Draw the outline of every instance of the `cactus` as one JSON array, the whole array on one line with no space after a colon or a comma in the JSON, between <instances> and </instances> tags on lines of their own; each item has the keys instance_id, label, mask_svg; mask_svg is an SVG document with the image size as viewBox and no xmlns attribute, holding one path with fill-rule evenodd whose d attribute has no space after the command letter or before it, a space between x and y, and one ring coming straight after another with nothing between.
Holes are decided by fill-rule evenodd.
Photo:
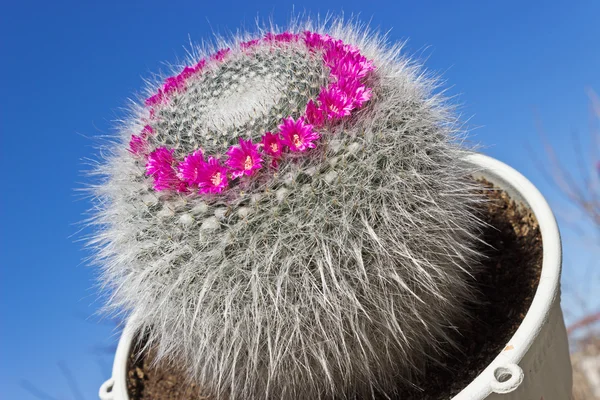
<instances>
[{"instance_id":1,"label":"cactus","mask_svg":"<svg viewBox=\"0 0 600 400\"><path fill-rule=\"evenodd\" d=\"M216 398L243 399L272 399L367 398L382 394L390 396L424 372L427 362L439 360L451 342L450 329L467 316L467 305L477 299L468 282L480 259L475 247L480 226L469 168L460 161L467 150L462 144L463 133L451 106L436 90L437 81L427 76L420 66L400 54L402 45L387 45L383 38L353 23L335 21L325 24L295 23L285 32L264 28L253 37L243 34L219 43L221 49L200 49L175 76L150 87L148 100L137 102L96 172L105 178L94 189L98 204L95 220L98 229L93 240L104 286L111 290L107 308L133 314L131 322L157 352L158 361L183 363L193 381ZM331 43L360 58L362 67L349 100L324 110L342 84L328 58ZM307 130L303 147L284 135L288 129ZM249 159L253 167L234 171L232 164Z\"/></svg>"}]
</instances>

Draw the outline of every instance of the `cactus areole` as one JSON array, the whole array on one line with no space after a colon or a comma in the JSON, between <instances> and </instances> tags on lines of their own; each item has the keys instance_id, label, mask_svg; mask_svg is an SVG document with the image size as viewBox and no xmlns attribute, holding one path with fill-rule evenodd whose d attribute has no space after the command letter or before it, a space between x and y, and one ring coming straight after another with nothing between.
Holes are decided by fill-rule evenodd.
<instances>
[{"instance_id":1,"label":"cactus areole","mask_svg":"<svg viewBox=\"0 0 600 400\"><path fill-rule=\"evenodd\" d=\"M262 29L256 36L241 34L210 49L197 49L186 63L152 87L132 108L96 171L104 180L94 188L97 201L94 238L103 287L111 290L107 308L136 316L129 321L163 361L174 361L186 367L190 380L218 399L302 399L372 397L374 393L390 395L424 371L424 365L441 357L452 341L449 331L468 314L468 304L476 299L468 278L480 264L477 246L481 223L474 212L480 200L474 195L473 167L461 161L469 151L462 146L463 126L439 91L437 82L401 53L402 45L387 45L384 38L354 24L334 20L324 25L295 23L286 31Z\"/></svg>"}]
</instances>

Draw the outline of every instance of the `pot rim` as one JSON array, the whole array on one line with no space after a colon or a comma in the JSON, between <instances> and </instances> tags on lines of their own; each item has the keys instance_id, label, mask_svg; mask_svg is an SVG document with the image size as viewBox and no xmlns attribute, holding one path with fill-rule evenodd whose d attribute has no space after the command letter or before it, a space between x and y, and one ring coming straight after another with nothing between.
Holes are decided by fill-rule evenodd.
<instances>
[{"instance_id":1,"label":"pot rim","mask_svg":"<svg viewBox=\"0 0 600 400\"><path fill-rule=\"evenodd\" d=\"M543 260L540 280L532 302L523 320L504 348L488 366L456 396L452 400L475 399L482 399L493 393L509 393L517 389L523 380L524 374L518 364L537 338L541 329L549 319L552 306L560 297L560 279L562 264L562 251L560 233L553 213L548 203L536 187L520 173L503 162L482 154L477 153L468 155L465 160L482 169L474 175L484 177L507 192L512 199L529 207L537 219L542 239ZM511 378L498 380L503 375Z\"/></svg>"},{"instance_id":2,"label":"pot rim","mask_svg":"<svg viewBox=\"0 0 600 400\"><path fill-rule=\"evenodd\" d=\"M545 199L536 187L519 172L502 162L484 154L474 153L466 156L465 161L476 167L475 177L484 177L507 192L512 199L529 207L537 219L542 239L543 255L541 276L532 303L520 325L505 347L488 366L459 393L451 400L484 399L492 393L508 393L513 391L523 382L524 374L518 365L538 336L540 329L548 320L552 306L559 296L560 279L562 260L562 252L560 234L553 212ZM101 385L99 394L100 400L129 400L126 386L127 364L134 336L133 325L130 321L125 326L118 344L113 366L112 377ZM130 319L136 318L133 314Z\"/></svg>"}]
</instances>

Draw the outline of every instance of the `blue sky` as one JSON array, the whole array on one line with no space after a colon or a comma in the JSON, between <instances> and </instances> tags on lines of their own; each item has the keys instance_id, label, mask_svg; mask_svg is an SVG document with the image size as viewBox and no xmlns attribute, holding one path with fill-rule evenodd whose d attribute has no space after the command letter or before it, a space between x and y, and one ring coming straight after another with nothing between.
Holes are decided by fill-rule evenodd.
<instances>
[{"instance_id":1,"label":"blue sky","mask_svg":"<svg viewBox=\"0 0 600 400\"><path fill-rule=\"evenodd\" d=\"M271 18L283 25L294 8L294 3L251 1L207 2L156 1L50 2L15 1L4 4L0 19L1 72L0 111L0 169L3 182L0 203L0 399L30 400L38 398L21 388L24 379L58 400L96 399L99 384L108 377L112 357L99 351L116 340L113 323L93 316L100 304L94 282L95 270L86 266L77 229L90 203L75 191L85 183L85 159L94 155L95 138L110 133L128 98L143 86L143 78L165 67L163 62L183 57L188 42L210 38L213 32L226 33L243 25L252 26L256 17ZM576 214L545 179L533 158L544 158L535 118L543 122L545 133L567 166L574 167L575 153L570 149L571 133L588 136L590 115L586 87L600 92L599 1L490 2L472 1L457 2L341 1L320 0L295 3L295 11L360 13L361 19L388 32L391 40L409 39L406 52L422 57L429 69L443 74L450 92L463 104L462 113L473 128L473 140L485 145L485 152L519 169L543 191L558 214L565 241L565 304L573 308L575 295L584 297L598 285L598 276L589 271L597 266L597 237L581 236L568 227ZM61 372L61 365L69 367L82 395L73 392Z\"/></svg>"}]
</instances>

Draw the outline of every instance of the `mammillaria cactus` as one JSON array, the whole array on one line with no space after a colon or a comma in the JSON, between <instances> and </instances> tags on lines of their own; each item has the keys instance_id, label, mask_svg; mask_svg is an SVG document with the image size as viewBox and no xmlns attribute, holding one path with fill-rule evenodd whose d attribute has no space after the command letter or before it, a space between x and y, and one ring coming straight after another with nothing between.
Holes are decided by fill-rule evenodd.
<instances>
[{"instance_id":1,"label":"mammillaria cactus","mask_svg":"<svg viewBox=\"0 0 600 400\"><path fill-rule=\"evenodd\" d=\"M219 52L207 51L152 91L150 98L135 107L98 172L107 178L95 190L100 204L95 223L101 226L95 238L104 284L113 290L108 306L132 313L135 327L157 351L159 359L184 363L191 379L216 398L245 399L369 398L377 394L391 394L423 372L426 360L439 358L450 340L448 334L456 322L466 317L466 304L475 299L467 279L477 265L476 234L479 226L469 169L460 161L465 151L459 145L461 130L443 98L433 93L436 84L413 63L399 55L401 46L386 46L382 38L342 21L321 26L295 25L287 31L260 31L254 38L243 35L221 44Z\"/></svg>"}]
</instances>

